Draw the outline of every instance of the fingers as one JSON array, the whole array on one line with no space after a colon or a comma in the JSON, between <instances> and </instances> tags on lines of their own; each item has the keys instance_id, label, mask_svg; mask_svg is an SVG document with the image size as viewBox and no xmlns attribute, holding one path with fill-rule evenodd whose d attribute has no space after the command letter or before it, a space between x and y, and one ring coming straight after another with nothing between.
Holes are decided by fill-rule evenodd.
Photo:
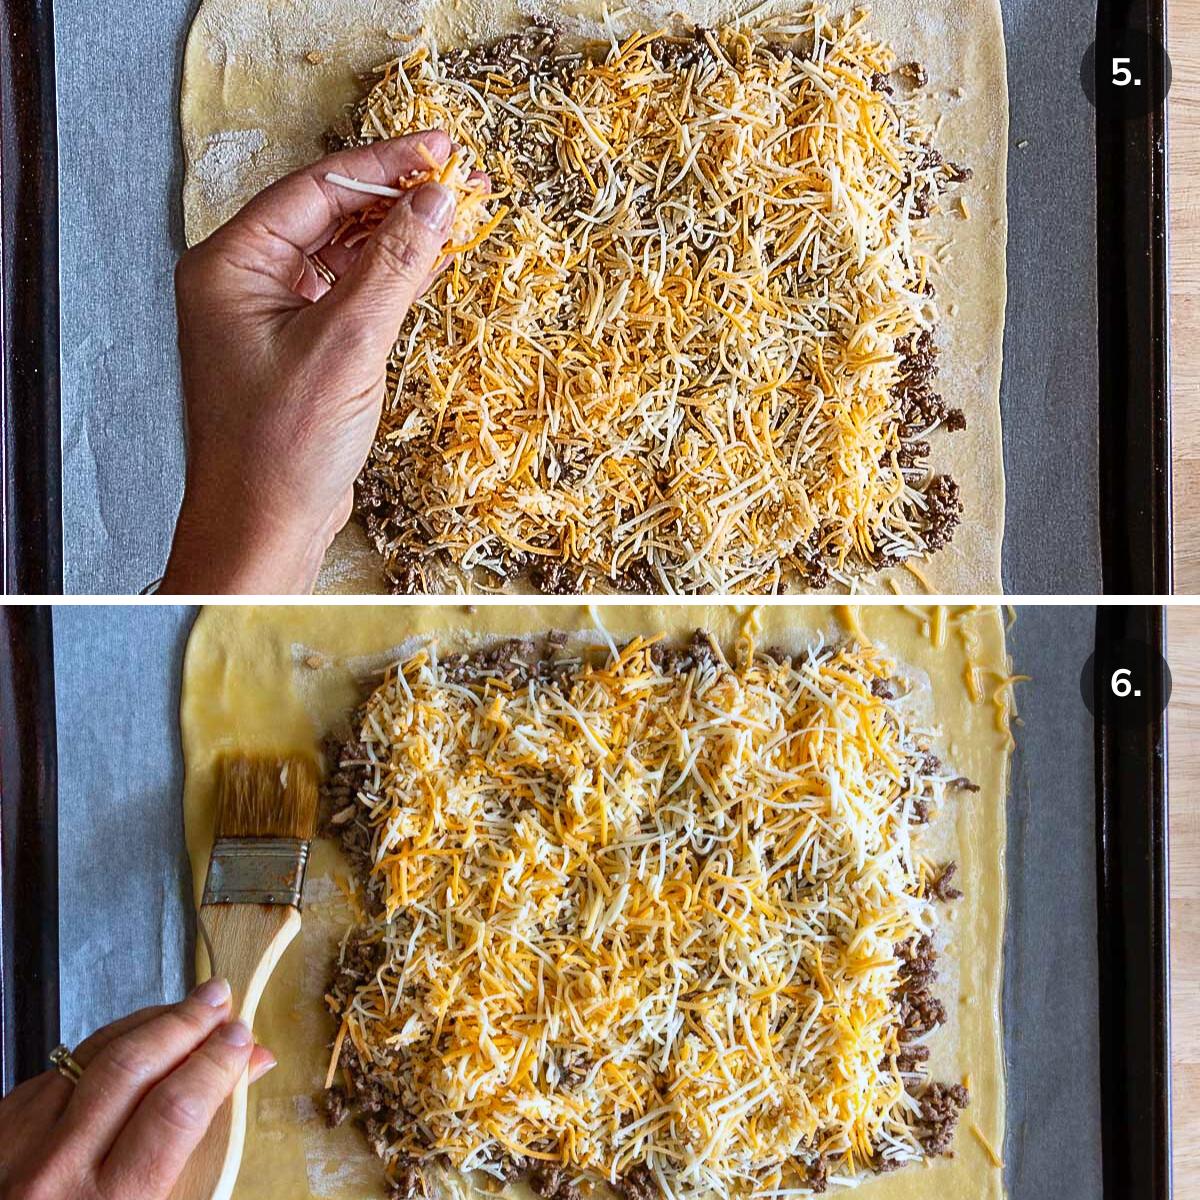
<instances>
[{"instance_id":1,"label":"fingers","mask_svg":"<svg viewBox=\"0 0 1200 1200\"><path fill-rule=\"evenodd\" d=\"M248 1071L249 1083L253 1085L277 1065L277 1060L272 1052L264 1046L255 1043L252 1051Z\"/></svg>"},{"instance_id":2,"label":"fingers","mask_svg":"<svg viewBox=\"0 0 1200 1200\"><path fill-rule=\"evenodd\" d=\"M236 1021L217 1027L188 1057L144 1096L118 1137L100 1171L99 1192L103 1195L135 1195L150 1200L166 1197L218 1111L250 1064L253 1047L252 1033L244 1022Z\"/></svg>"},{"instance_id":3,"label":"fingers","mask_svg":"<svg viewBox=\"0 0 1200 1200\"><path fill-rule=\"evenodd\" d=\"M93 1033L74 1050L74 1057L81 1067L86 1067L93 1062L103 1048L116 1038L137 1028L149 1021L171 1010L175 1006L169 1005L158 1005L144 1008L117 1020Z\"/></svg>"},{"instance_id":4,"label":"fingers","mask_svg":"<svg viewBox=\"0 0 1200 1200\"><path fill-rule=\"evenodd\" d=\"M455 211L454 194L437 183L425 183L400 199L362 247L360 254L329 294L301 316L305 319L356 333L367 354L384 358L390 352L406 313L423 290L447 240Z\"/></svg>"},{"instance_id":5,"label":"fingers","mask_svg":"<svg viewBox=\"0 0 1200 1200\"><path fill-rule=\"evenodd\" d=\"M0 1138L0 1194L3 1194L3 1181L10 1164L19 1160L24 1149L22 1139L9 1135L12 1130L22 1128L43 1132L51 1128L58 1119L69 1095L65 1098L59 1091L59 1083L69 1090L70 1084L54 1071L47 1071L20 1084L0 1099L0 1129L7 1135Z\"/></svg>"},{"instance_id":6,"label":"fingers","mask_svg":"<svg viewBox=\"0 0 1200 1200\"><path fill-rule=\"evenodd\" d=\"M230 986L222 979L212 979L201 985L183 1002L113 1038L98 1053L82 1074L53 1137L65 1153L90 1161L102 1159L145 1095L229 1018Z\"/></svg>"},{"instance_id":7,"label":"fingers","mask_svg":"<svg viewBox=\"0 0 1200 1200\"><path fill-rule=\"evenodd\" d=\"M336 280L341 278L360 257L363 243L358 241L351 247L340 241L331 242L306 259L312 274L319 282L314 285L306 277L302 277L301 284L295 289L297 293L311 299L319 299L331 286L314 267L314 260L319 260L320 266ZM477 170L470 173L467 181L485 196L491 189L490 176Z\"/></svg>"},{"instance_id":8,"label":"fingers","mask_svg":"<svg viewBox=\"0 0 1200 1200\"><path fill-rule=\"evenodd\" d=\"M358 260L362 253L363 243L355 240L353 246L339 240L329 242L311 254L300 256L299 276L292 290L300 297L312 301L322 298L337 280L343 277ZM468 177L468 183L480 193L486 195L491 192L491 179L484 171L472 170ZM445 260L441 260L426 278L423 291L427 289L445 265Z\"/></svg>"},{"instance_id":9,"label":"fingers","mask_svg":"<svg viewBox=\"0 0 1200 1200\"><path fill-rule=\"evenodd\" d=\"M126 1016L96 1031L77 1046L72 1055L81 1068L85 1068L93 1061L104 1047L116 1038L134 1029L169 1010L171 1006L162 1005L144 1008ZM55 1071L47 1072L44 1093L46 1101L53 1109L53 1119L57 1120L73 1096L76 1085Z\"/></svg>"},{"instance_id":10,"label":"fingers","mask_svg":"<svg viewBox=\"0 0 1200 1200\"><path fill-rule=\"evenodd\" d=\"M333 154L277 181L253 198L228 224L212 236L214 240L226 234L247 230L268 235L268 239L309 254L325 244L344 219L376 202L379 197L327 182L326 174L335 173L364 182L392 186L429 168L428 162L419 149L422 145L440 165L446 162L451 150L450 138L438 129L383 141Z\"/></svg>"}]
</instances>

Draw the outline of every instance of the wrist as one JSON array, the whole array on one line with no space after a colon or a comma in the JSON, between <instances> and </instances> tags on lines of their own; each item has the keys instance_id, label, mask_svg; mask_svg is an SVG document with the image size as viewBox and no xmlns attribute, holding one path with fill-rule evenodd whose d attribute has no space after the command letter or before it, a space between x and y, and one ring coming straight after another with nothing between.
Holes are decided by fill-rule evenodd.
<instances>
[{"instance_id":1,"label":"wrist","mask_svg":"<svg viewBox=\"0 0 1200 1200\"><path fill-rule=\"evenodd\" d=\"M314 586L329 540L325 533L312 531L298 522L285 522L264 515L232 512L229 503L210 504L189 488L184 496L160 593L177 594L223 594L240 595L309 594Z\"/></svg>"}]
</instances>

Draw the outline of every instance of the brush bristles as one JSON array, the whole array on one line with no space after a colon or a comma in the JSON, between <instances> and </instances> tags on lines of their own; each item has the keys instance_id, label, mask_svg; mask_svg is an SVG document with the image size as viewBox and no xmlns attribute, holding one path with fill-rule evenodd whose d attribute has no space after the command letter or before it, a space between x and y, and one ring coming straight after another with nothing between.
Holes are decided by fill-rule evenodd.
<instances>
[{"instance_id":1,"label":"brush bristles","mask_svg":"<svg viewBox=\"0 0 1200 1200\"><path fill-rule=\"evenodd\" d=\"M319 773L314 760L297 756L282 758L250 756L229 756L218 762L216 837L314 839L317 825Z\"/></svg>"}]
</instances>

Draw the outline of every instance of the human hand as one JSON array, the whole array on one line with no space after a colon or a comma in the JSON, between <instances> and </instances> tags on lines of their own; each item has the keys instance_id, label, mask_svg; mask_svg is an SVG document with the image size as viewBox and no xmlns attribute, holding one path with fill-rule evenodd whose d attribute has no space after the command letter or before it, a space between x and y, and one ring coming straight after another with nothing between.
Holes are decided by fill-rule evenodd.
<instances>
[{"instance_id":1,"label":"human hand","mask_svg":"<svg viewBox=\"0 0 1200 1200\"><path fill-rule=\"evenodd\" d=\"M276 1064L271 1052L255 1044L245 1023L231 1020L230 988L223 979L211 979L178 1004L141 1010L94 1033L73 1053L84 1072L76 1084L50 1070L21 1085L0 1101L0 1194L7 1200L166 1200L189 1157L246 1069L252 1084Z\"/></svg>"},{"instance_id":2,"label":"human hand","mask_svg":"<svg viewBox=\"0 0 1200 1200\"><path fill-rule=\"evenodd\" d=\"M255 594L311 591L325 550L352 511L354 482L365 462L380 420L387 362L402 322L435 273L456 212L453 192L431 181L405 192L371 236L353 248L330 241L343 222L378 198L327 182L328 172L392 187L429 169L420 144L442 165L453 150L447 134L433 130L334 154L266 188L231 220L181 257L176 274L180 353L187 414L188 476L162 592ZM313 264L316 256L337 280L331 287Z\"/></svg>"}]
</instances>

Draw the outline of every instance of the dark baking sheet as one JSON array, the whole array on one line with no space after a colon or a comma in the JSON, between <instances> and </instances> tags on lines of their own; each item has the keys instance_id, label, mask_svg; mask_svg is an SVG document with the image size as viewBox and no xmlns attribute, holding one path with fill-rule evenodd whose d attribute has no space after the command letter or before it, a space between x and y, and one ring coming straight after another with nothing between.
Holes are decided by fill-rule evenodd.
<instances>
[{"instance_id":1,"label":"dark baking sheet","mask_svg":"<svg viewBox=\"0 0 1200 1200\"><path fill-rule=\"evenodd\" d=\"M0 5L0 594L58 594L63 590L59 362L58 198L54 36L50 0L1 0Z\"/></svg>"},{"instance_id":2,"label":"dark baking sheet","mask_svg":"<svg viewBox=\"0 0 1200 1200\"><path fill-rule=\"evenodd\" d=\"M1008 1108L1005 1161L1010 1200L1169 1200L1166 1053L1165 748L1162 718L1116 735L1096 729L1081 700L1079 678L1097 637L1138 635L1163 644L1159 609L1101 609L1099 625L1091 607L1022 607L1009 637L1016 669L1035 676L1018 694L1021 715L1009 802L1008 907L1005 948L1005 1008ZM191 974L189 872L180 834L176 709L182 649L193 614L187 608L59 607L54 615L58 725L73 735L59 741L59 888L42 889L35 907L45 927L58 912L62 1037L70 1043L131 1008L176 997ZM26 986L4 1020L34 1068L52 1040L44 1019L49 994ZM14 694L0 681L0 728L8 728ZM7 953L0 967L6 981L15 964ZM32 659L45 665L44 643ZM12 912L6 883L5 922ZM8 847L8 819L0 829Z\"/></svg>"},{"instance_id":3,"label":"dark baking sheet","mask_svg":"<svg viewBox=\"0 0 1200 1200\"><path fill-rule=\"evenodd\" d=\"M59 1021L58 867L56 718L51 617L49 608L0 606L0 1093L43 1069L49 1049L58 1042Z\"/></svg>"},{"instance_id":4,"label":"dark baking sheet","mask_svg":"<svg viewBox=\"0 0 1200 1200\"><path fill-rule=\"evenodd\" d=\"M1096 111L1099 293L1100 440L1102 556L1105 594L1165 595L1173 591L1168 293L1166 107L1161 104L1142 117L1123 121L1114 111L1118 100L1105 88ZM1167 45L1166 0L1099 0L1099 21L1116 29L1145 30L1159 47ZM1165 94L1156 64L1150 64L1145 85Z\"/></svg>"},{"instance_id":5,"label":"dark baking sheet","mask_svg":"<svg viewBox=\"0 0 1200 1200\"><path fill-rule=\"evenodd\" d=\"M1160 114L1142 125L1100 126L1078 83L1078 68L1097 21L1091 0L1003 0L1011 95L1009 295L1003 391L1008 508L1003 580L1009 594L1095 594L1102 589L1162 594L1170 584L1166 382L1164 145ZM161 572L181 488L182 442L170 272L182 243L179 215L180 160L176 111L182 46L194 5L188 0L146 6L135 0L112 0L100 22L88 0L58 0L53 18L60 123L62 330L62 507L67 591L134 594ZM60 506L53 476L38 449L57 427L60 412L52 369L45 368L17 411L3 410L5 443L15 443L4 463L6 492L20 487L52 517ZM29 566L9 584L29 590L34 579L53 580L58 545L50 525L25 555ZM54 206L53 172L0 180L32 212ZM24 44L49 36L49 0L0 0L6 19L26 14ZM6 144L39 119L33 101L3 110ZM1165 0L1103 0L1161 27ZM9 538L17 539L23 512L10 504L4 514ZM21 437L21 411L36 410L35 437Z\"/></svg>"}]
</instances>

